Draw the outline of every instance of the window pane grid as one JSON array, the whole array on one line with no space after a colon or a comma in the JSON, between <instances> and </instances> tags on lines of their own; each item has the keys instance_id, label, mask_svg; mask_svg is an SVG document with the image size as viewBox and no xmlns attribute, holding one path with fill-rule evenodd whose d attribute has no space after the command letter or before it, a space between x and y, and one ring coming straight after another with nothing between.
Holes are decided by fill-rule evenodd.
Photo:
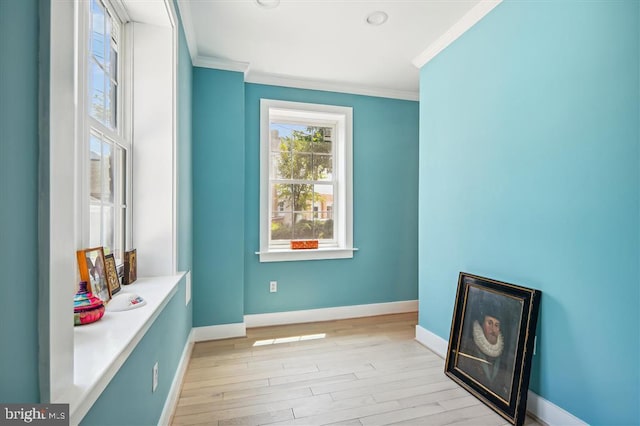
<instances>
[{"instance_id":1,"label":"window pane grid","mask_svg":"<svg viewBox=\"0 0 640 426\"><path fill-rule=\"evenodd\" d=\"M87 123L89 130L89 171L88 193L89 199L89 246L102 246L113 253L118 261L122 260L126 239L127 206L126 202L127 174L127 151L129 144L118 127L119 104L120 100L119 57L120 23L103 0L90 0L91 17L88 37L87 68Z\"/></svg>"},{"instance_id":2,"label":"window pane grid","mask_svg":"<svg viewBox=\"0 0 640 426\"><path fill-rule=\"evenodd\" d=\"M271 183L271 241L285 243L292 239L317 239L326 244L335 243L334 233L333 202L336 185L323 182L298 183L281 181Z\"/></svg>"},{"instance_id":3,"label":"window pane grid","mask_svg":"<svg viewBox=\"0 0 640 426\"><path fill-rule=\"evenodd\" d=\"M119 27L113 23L112 17L100 0L92 0L91 5L92 12L89 63L90 74L89 83L89 95L90 115L94 118L110 128L117 129L118 73L117 59L118 49L117 43Z\"/></svg>"},{"instance_id":4,"label":"window pane grid","mask_svg":"<svg viewBox=\"0 0 640 426\"><path fill-rule=\"evenodd\" d=\"M333 196L337 182L333 173L335 158L332 137L335 128L322 125L298 122L294 123L276 121L270 124L270 182L272 202L270 206L271 221L270 242L284 244L293 239L317 239L324 243L334 244Z\"/></svg>"}]
</instances>

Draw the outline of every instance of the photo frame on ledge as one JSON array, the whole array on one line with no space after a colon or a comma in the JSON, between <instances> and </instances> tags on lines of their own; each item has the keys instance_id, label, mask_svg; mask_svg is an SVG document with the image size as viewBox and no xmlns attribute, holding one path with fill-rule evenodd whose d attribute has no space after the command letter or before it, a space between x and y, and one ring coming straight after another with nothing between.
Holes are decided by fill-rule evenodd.
<instances>
[{"instance_id":1,"label":"photo frame on ledge","mask_svg":"<svg viewBox=\"0 0 640 426\"><path fill-rule=\"evenodd\" d=\"M77 258L81 280L87 282L89 291L94 295L106 303L111 299L111 291L107 279L105 258L104 254L103 247L96 247L77 251Z\"/></svg>"},{"instance_id":2,"label":"photo frame on ledge","mask_svg":"<svg viewBox=\"0 0 640 426\"><path fill-rule=\"evenodd\" d=\"M106 270L107 280L112 297L120 291L121 287L117 271L116 262L115 258L113 254L106 254L105 257L105 266Z\"/></svg>"},{"instance_id":3,"label":"photo frame on ledge","mask_svg":"<svg viewBox=\"0 0 640 426\"><path fill-rule=\"evenodd\" d=\"M445 374L511 423L517 426L524 424L529 382L541 292L537 290L461 272L459 276L456 298L445 366Z\"/></svg>"},{"instance_id":4,"label":"photo frame on ledge","mask_svg":"<svg viewBox=\"0 0 640 426\"><path fill-rule=\"evenodd\" d=\"M125 285L131 284L137 280L137 258L136 249L131 249L133 250L126 251L124 257L124 273L123 277L122 284Z\"/></svg>"}]
</instances>

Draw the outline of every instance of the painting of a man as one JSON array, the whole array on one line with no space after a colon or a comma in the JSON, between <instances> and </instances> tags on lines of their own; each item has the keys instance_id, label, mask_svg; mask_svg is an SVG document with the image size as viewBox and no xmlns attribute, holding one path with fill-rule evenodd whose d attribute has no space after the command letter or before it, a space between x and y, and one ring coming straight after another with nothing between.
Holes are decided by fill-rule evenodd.
<instances>
[{"instance_id":1,"label":"painting of a man","mask_svg":"<svg viewBox=\"0 0 640 426\"><path fill-rule=\"evenodd\" d=\"M517 327L520 322L521 302L517 299L480 289L474 286L469 286L462 335L458 352L456 367L507 402L511 393L511 388L514 375L515 349L517 345Z\"/></svg>"}]
</instances>

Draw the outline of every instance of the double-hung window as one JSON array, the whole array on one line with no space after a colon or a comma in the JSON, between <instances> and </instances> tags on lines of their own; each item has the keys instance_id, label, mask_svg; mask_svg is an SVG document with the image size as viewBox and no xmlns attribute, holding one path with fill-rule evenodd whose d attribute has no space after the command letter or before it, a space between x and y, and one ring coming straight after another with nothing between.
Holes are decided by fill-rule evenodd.
<instances>
[{"instance_id":1,"label":"double-hung window","mask_svg":"<svg viewBox=\"0 0 640 426\"><path fill-rule=\"evenodd\" d=\"M175 144L178 20L173 0L141 2L137 0L82 0L77 1L52 1L50 5L50 57L48 63L50 79L44 99L49 108L49 204L42 219L48 220L49 242L42 248L49 260L41 281L48 289L49 320L41 323L42 332L40 359L46 386L40 386L42 400L71 403L69 413L72 425L78 423L99 395L101 387L110 381L139 340L118 336L104 345L98 333L88 333L73 327L73 287L78 283L77 249L99 246L121 258L123 249L134 247L146 256L138 258L139 277L176 277L176 181ZM95 356L108 361L99 369L86 368ZM142 200L136 211L132 211L132 200ZM145 333L144 328L134 331L138 337ZM162 305L152 307L152 312L162 309ZM135 242L131 230L134 225L136 229ZM61 292L60 284L70 286Z\"/></svg>"},{"instance_id":2,"label":"double-hung window","mask_svg":"<svg viewBox=\"0 0 640 426\"><path fill-rule=\"evenodd\" d=\"M124 93L122 57L123 59L123 25L108 2L101 0L90 0L89 12L90 16L86 48L85 109L86 113L84 130L87 160L86 183L84 194L86 219L83 230L83 243L91 247L104 246L106 252L113 252L117 260L121 260L127 243L127 209L128 167L131 148L130 139L124 124L127 119L123 106Z\"/></svg>"},{"instance_id":3,"label":"double-hung window","mask_svg":"<svg viewBox=\"0 0 640 426\"><path fill-rule=\"evenodd\" d=\"M278 261L347 258L353 257L352 232L352 108L346 107L289 102L263 99L261 103L261 178L260 261ZM318 241L318 249L293 250L291 241Z\"/></svg>"}]
</instances>

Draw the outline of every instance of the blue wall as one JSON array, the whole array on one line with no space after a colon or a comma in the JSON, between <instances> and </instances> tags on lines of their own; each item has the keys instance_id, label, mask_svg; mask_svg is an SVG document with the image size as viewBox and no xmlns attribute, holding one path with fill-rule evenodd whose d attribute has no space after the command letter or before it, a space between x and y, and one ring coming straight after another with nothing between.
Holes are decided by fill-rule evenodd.
<instances>
[{"instance_id":1,"label":"blue wall","mask_svg":"<svg viewBox=\"0 0 640 426\"><path fill-rule=\"evenodd\" d=\"M101 395L80 423L84 425L153 425L157 424L165 404L181 356L191 330L191 304L185 308L185 279L183 278L176 293ZM152 393L152 370L155 362L158 362L158 388Z\"/></svg>"},{"instance_id":2,"label":"blue wall","mask_svg":"<svg viewBox=\"0 0 640 426\"><path fill-rule=\"evenodd\" d=\"M639 28L640 4L636 1L596 2L504 2L421 70L420 193L420 235L419 258L420 326L448 339L458 273L464 271L540 289L543 293L531 388L541 396L591 424L640 424L639 316L640 256Z\"/></svg>"},{"instance_id":3,"label":"blue wall","mask_svg":"<svg viewBox=\"0 0 640 426\"><path fill-rule=\"evenodd\" d=\"M0 288L0 402L39 402L37 310L38 302L38 171L38 38L38 2L34 0L19 1L0 1L0 87L0 267L2 274Z\"/></svg>"},{"instance_id":4,"label":"blue wall","mask_svg":"<svg viewBox=\"0 0 640 426\"><path fill-rule=\"evenodd\" d=\"M417 232L418 106L417 102L252 84L245 84L241 73L207 69L195 67L193 81L193 133L194 273L194 327L244 322L242 315L363 304L417 299ZM360 249L351 260L261 263L255 253L259 248L259 98L350 106L354 109L354 243ZM274 294L268 292L269 280L278 280L278 292Z\"/></svg>"},{"instance_id":5,"label":"blue wall","mask_svg":"<svg viewBox=\"0 0 640 426\"><path fill-rule=\"evenodd\" d=\"M245 257L245 314L253 314L409 300L417 300L417 280L418 102L252 84L246 84L246 178ZM261 98L353 107L354 227L354 246L359 248L353 259L260 263L255 252L259 250L259 105ZM269 280L278 280L278 293L269 293Z\"/></svg>"},{"instance_id":6,"label":"blue wall","mask_svg":"<svg viewBox=\"0 0 640 426\"><path fill-rule=\"evenodd\" d=\"M194 327L243 322L244 265L244 81L242 73L215 70L195 67L193 73L193 205L194 248L193 271Z\"/></svg>"}]
</instances>

